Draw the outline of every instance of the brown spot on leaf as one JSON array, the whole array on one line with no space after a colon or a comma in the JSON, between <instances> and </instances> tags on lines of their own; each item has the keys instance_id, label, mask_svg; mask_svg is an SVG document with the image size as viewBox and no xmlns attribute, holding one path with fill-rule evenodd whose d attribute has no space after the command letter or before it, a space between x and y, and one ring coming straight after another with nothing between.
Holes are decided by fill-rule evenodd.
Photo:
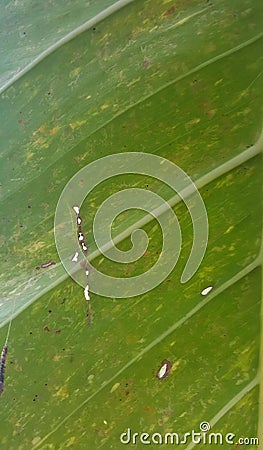
<instances>
[{"instance_id":1,"label":"brown spot on leaf","mask_svg":"<svg viewBox=\"0 0 263 450\"><path fill-rule=\"evenodd\" d=\"M164 14L166 16L167 16L174 13L175 11L175 6L173 6L167 10Z\"/></svg>"}]
</instances>

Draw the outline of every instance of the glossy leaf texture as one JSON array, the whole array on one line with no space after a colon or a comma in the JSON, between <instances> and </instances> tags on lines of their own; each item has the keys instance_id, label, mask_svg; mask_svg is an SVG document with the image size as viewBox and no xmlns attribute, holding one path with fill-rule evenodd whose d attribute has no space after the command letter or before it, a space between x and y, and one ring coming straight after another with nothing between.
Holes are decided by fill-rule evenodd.
<instances>
[{"instance_id":1,"label":"glossy leaf texture","mask_svg":"<svg viewBox=\"0 0 263 450\"><path fill-rule=\"evenodd\" d=\"M4 392L0 398L0 444L5 450L85 448L122 449L120 437L128 429L139 434L132 448L145 448L139 436L144 432L158 440L167 433L199 432L201 422L210 422L212 433L235 433L233 449L240 437L262 438L263 406L260 369L263 349L260 335L262 230L262 125L263 35L262 31L263 5L259 0L172 1L168 0L33 2L4 2L0 22L4 38L1 42L0 213L0 265L0 337L4 345L9 320L15 305L15 313L10 333ZM169 277L154 289L138 297L115 299L91 294L92 325L87 328L84 290L68 276L59 260L54 239L54 217L57 203L65 185L77 171L101 157L124 152L143 152L167 158L183 169L194 181L205 203L209 222L208 248L199 269L187 283L181 284L180 279L191 249L193 237L191 218L183 202L176 202L173 207L181 227L183 243L179 260ZM98 206L113 193L132 187L152 190L168 202L174 195L170 188L153 178L129 173L106 180L94 189L82 206L83 228L91 253L96 250L91 228ZM162 248L162 233L153 217L144 227L149 239L149 246L143 257L134 264L122 265L99 256L92 261L97 268L113 277L132 277L148 269L157 261ZM145 215L142 211L132 210L116 218L113 229L114 238L134 226ZM161 380L155 377L165 359L173 364L168 376ZM129 235L117 245L122 250L130 250L131 242ZM50 260L57 263L47 268L35 269ZM205 298L200 293L209 286L214 287ZM195 446L190 440L183 446L189 450ZM204 449L208 446L202 441L197 448ZM231 448L225 441L221 449ZM245 448L256 448L251 442Z\"/></svg>"}]
</instances>

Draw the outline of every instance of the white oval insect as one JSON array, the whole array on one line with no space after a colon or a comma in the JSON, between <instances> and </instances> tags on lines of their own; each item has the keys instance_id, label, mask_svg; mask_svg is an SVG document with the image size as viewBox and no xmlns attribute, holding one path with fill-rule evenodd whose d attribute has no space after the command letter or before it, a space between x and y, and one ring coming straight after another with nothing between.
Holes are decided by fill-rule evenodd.
<instances>
[{"instance_id":1,"label":"white oval insect","mask_svg":"<svg viewBox=\"0 0 263 450\"><path fill-rule=\"evenodd\" d=\"M201 293L202 296L206 296L213 288L213 286L208 286L208 287L202 290Z\"/></svg>"},{"instance_id":2,"label":"white oval insect","mask_svg":"<svg viewBox=\"0 0 263 450\"><path fill-rule=\"evenodd\" d=\"M156 375L158 379L162 379L168 376L170 372L172 366L171 362L165 359L162 361L162 365L159 370L158 370Z\"/></svg>"},{"instance_id":3,"label":"white oval insect","mask_svg":"<svg viewBox=\"0 0 263 450\"><path fill-rule=\"evenodd\" d=\"M90 300L89 293L89 287L88 284L84 290L84 295L86 300L89 301Z\"/></svg>"},{"instance_id":4,"label":"white oval insect","mask_svg":"<svg viewBox=\"0 0 263 450\"><path fill-rule=\"evenodd\" d=\"M79 214L79 207L78 206L74 206L73 209L78 216Z\"/></svg>"},{"instance_id":5,"label":"white oval insect","mask_svg":"<svg viewBox=\"0 0 263 450\"><path fill-rule=\"evenodd\" d=\"M73 262L78 262L78 254L79 256L78 252L75 252L75 253L71 260Z\"/></svg>"},{"instance_id":6,"label":"white oval insect","mask_svg":"<svg viewBox=\"0 0 263 450\"><path fill-rule=\"evenodd\" d=\"M88 249L84 242L82 242L81 245L84 252L86 252Z\"/></svg>"},{"instance_id":7,"label":"white oval insect","mask_svg":"<svg viewBox=\"0 0 263 450\"><path fill-rule=\"evenodd\" d=\"M84 239L83 233L80 232L78 236L79 243L80 241L81 243Z\"/></svg>"}]
</instances>

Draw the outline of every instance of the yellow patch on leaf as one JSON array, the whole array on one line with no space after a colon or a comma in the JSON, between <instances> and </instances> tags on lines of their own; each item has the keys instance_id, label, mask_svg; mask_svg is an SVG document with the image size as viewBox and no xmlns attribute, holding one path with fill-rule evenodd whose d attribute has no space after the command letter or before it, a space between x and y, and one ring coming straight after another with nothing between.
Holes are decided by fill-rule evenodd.
<instances>
[{"instance_id":1,"label":"yellow patch on leaf","mask_svg":"<svg viewBox=\"0 0 263 450\"><path fill-rule=\"evenodd\" d=\"M76 442L76 438L77 437L73 436L69 438L65 444L66 447L69 447L75 444Z\"/></svg>"},{"instance_id":2,"label":"yellow patch on leaf","mask_svg":"<svg viewBox=\"0 0 263 450\"><path fill-rule=\"evenodd\" d=\"M107 109L109 106L108 104L104 104L102 105L101 105L100 109L103 110Z\"/></svg>"},{"instance_id":3,"label":"yellow patch on leaf","mask_svg":"<svg viewBox=\"0 0 263 450\"><path fill-rule=\"evenodd\" d=\"M234 228L234 227L232 224L225 232L224 234L227 234L231 232Z\"/></svg>"},{"instance_id":4,"label":"yellow patch on leaf","mask_svg":"<svg viewBox=\"0 0 263 450\"><path fill-rule=\"evenodd\" d=\"M78 76L81 70L81 69L82 68L78 67L74 69L70 72L70 78L74 78Z\"/></svg>"},{"instance_id":5,"label":"yellow patch on leaf","mask_svg":"<svg viewBox=\"0 0 263 450\"><path fill-rule=\"evenodd\" d=\"M202 120L200 118L197 118L193 119L186 124L188 125L193 125L197 124Z\"/></svg>"},{"instance_id":6,"label":"yellow patch on leaf","mask_svg":"<svg viewBox=\"0 0 263 450\"><path fill-rule=\"evenodd\" d=\"M72 130L79 128L86 123L86 120L80 120L69 124Z\"/></svg>"},{"instance_id":7,"label":"yellow patch on leaf","mask_svg":"<svg viewBox=\"0 0 263 450\"><path fill-rule=\"evenodd\" d=\"M129 84L128 82L127 87L130 87L137 83L139 80L140 82L141 77L137 77L139 78L133 79Z\"/></svg>"},{"instance_id":8,"label":"yellow patch on leaf","mask_svg":"<svg viewBox=\"0 0 263 450\"><path fill-rule=\"evenodd\" d=\"M117 388L118 390L118 388L120 385L120 383L115 383L112 387L110 391L110 393L113 393Z\"/></svg>"},{"instance_id":9,"label":"yellow patch on leaf","mask_svg":"<svg viewBox=\"0 0 263 450\"><path fill-rule=\"evenodd\" d=\"M46 126L45 125L41 125L39 128L39 131L40 133L44 133L46 128Z\"/></svg>"},{"instance_id":10,"label":"yellow patch on leaf","mask_svg":"<svg viewBox=\"0 0 263 450\"><path fill-rule=\"evenodd\" d=\"M55 127L50 130L49 131L49 135L52 135L50 136L54 135L59 131L60 127L58 126Z\"/></svg>"},{"instance_id":11,"label":"yellow patch on leaf","mask_svg":"<svg viewBox=\"0 0 263 450\"><path fill-rule=\"evenodd\" d=\"M69 397L69 394L66 386L62 386L53 396L55 397L59 397L63 399L65 399Z\"/></svg>"},{"instance_id":12,"label":"yellow patch on leaf","mask_svg":"<svg viewBox=\"0 0 263 450\"><path fill-rule=\"evenodd\" d=\"M172 365L170 373L174 372L178 367L180 365L181 361L182 360L178 360Z\"/></svg>"}]
</instances>

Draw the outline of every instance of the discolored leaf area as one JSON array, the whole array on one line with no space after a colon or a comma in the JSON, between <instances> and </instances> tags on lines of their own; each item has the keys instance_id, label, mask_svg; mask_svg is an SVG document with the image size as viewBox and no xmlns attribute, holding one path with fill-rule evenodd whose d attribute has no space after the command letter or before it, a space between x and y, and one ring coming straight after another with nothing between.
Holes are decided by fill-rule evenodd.
<instances>
[{"instance_id":1,"label":"discolored leaf area","mask_svg":"<svg viewBox=\"0 0 263 450\"><path fill-rule=\"evenodd\" d=\"M258 0L169 1L165 0L34 2L4 2L1 10L0 89L0 203L0 290L0 338L4 344L10 317L15 306L5 373L5 389L0 398L0 447L7 450L48 449L120 449L126 446L119 439L128 428L139 435L125 447L140 449L146 447L140 440L140 433L154 434L200 432L200 423L207 421L213 433L236 434L232 446L224 441L220 449L236 448L239 437L258 437L263 442L263 410L261 361L262 347L260 330L262 233L262 84L263 4ZM157 261L162 250L162 230L153 216L143 228L147 232L149 243L146 253L134 263L120 264L97 254L92 225L97 209L111 194L133 187L154 192L171 204L180 224L182 236L182 248L177 264L167 278L155 288L137 297L110 298L91 293L92 323L88 328L83 289L68 275L59 259L54 239L54 218L57 203L66 184L76 172L99 158L125 152L143 152L167 158L185 171L196 184L206 207L209 224L209 240L201 266L187 283L182 284L180 280L191 250L193 239L193 224L184 201L171 201L175 194L170 187L153 177L136 174L119 175L99 184L83 202L80 215L93 266L113 277L132 277L150 269ZM124 236L116 246L125 252L131 248L130 230L147 214L133 208L117 217L113 224L112 237ZM161 381L155 376L164 359L172 363L169 375ZM190 439L182 445L189 450L197 445L200 450L208 447L206 443L194 444ZM35 269L48 261L57 263L47 268ZM200 294L208 286L214 287L206 297ZM250 440L246 448L257 448ZM171 442L165 448L176 448Z\"/></svg>"}]
</instances>

